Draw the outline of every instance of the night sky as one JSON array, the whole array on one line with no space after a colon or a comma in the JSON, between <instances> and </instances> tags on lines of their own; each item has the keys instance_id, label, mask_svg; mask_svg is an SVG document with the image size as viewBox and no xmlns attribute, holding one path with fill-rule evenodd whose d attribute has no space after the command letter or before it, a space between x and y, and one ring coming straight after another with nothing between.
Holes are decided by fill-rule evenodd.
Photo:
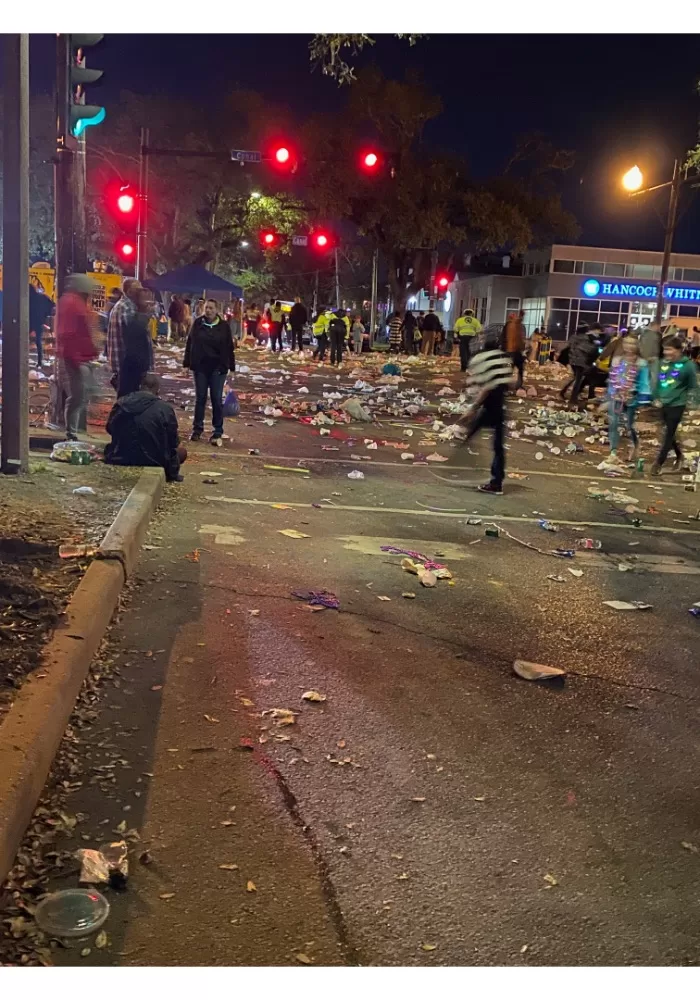
<instances>
[{"instance_id":1,"label":"night sky","mask_svg":"<svg viewBox=\"0 0 700 1000\"><path fill-rule=\"evenodd\" d=\"M581 244L661 250L665 193L642 200L625 198L617 186L620 173L637 161L652 184L670 179L673 157L696 143L700 105L695 86L700 74L700 52L696 35L683 36L433 35L414 45L381 35L375 47L355 60L356 67L375 61L388 76L401 76L408 64L419 68L427 81L442 97L445 113L426 129L425 140L468 156L475 177L498 172L520 133L543 130L555 143L577 151L576 165L565 177L562 188L566 206L574 212L582 228ZM343 98L335 83L310 70L307 35L108 35L90 52L88 64L105 70L104 82L90 91L90 99L109 108L121 89L207 100L238 85L260 91L271 100L288 104L296 116L338 108ZM32 88L48 90L54 67L54 41L52 36L32 36ZM674 250L700 253L700 208L697 197L681 219Z\"/></svg>"}]
</instances>

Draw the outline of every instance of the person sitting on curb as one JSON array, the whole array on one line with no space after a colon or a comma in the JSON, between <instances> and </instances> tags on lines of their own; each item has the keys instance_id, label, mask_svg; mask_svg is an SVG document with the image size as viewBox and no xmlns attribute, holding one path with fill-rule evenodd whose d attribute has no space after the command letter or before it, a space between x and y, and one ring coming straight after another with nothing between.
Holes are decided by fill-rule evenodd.
<instances>
[{"instance_id":1,"label":"person sitting on curb","mask_svg":"<svg viewBox=\"0 0 700 1000\"><path fill-rule=\"evenodd\" d=\"M105 446L105 463L126 466L163 467L168 482L181 481L180 467L187 457L186 449L179 443L178 423L173 406L159 398L160 382L156 374L145 373L139 390L119 398L112 408L105 428L113 440Z\"/></svg>"}]
</instances>

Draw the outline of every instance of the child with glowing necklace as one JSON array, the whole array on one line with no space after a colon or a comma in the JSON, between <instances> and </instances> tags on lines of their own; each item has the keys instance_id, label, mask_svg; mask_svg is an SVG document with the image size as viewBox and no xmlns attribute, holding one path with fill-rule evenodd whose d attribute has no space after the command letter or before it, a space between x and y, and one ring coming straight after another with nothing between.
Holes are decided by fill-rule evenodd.
<instances>
[{"instance_id":1,"label":"child with glowing necklace","mask_svg":"<svg viewBox=\"0 0 700 1000\"><path fill-rule=\"evenodd\" d=\"M673 448L676 456L674 471L678 471L682 468L683 456L676 439L676 432L684 414L688 399L688 394L697 387L697 369L694 361L683 355L683 342L679 337L674 337L665 343L657 381L654 391L655 405L660 407L665 432L663 441L651 471L652 475L658 476L670 449Z\"/></svg>"},{"instance_id":2,"label":"child with glowing necklace","mask_svg":"<svg viewBox=\"0 0 700 1000\"><path fill-rule=\"evenodd\" d=\"M651 390L648 364L640 356L639 344L636 338L628 336L622 339L622 356L618 364L611 366L608 383L608 408L610 451L610 459L614 462L618 461L617 452L620 436L620 424L624 420L627 426L630 442L629 461L635 461L638 456L639 446L638 434L634 426L638 407L651 401Z\"/></svg>"}]
</instances>

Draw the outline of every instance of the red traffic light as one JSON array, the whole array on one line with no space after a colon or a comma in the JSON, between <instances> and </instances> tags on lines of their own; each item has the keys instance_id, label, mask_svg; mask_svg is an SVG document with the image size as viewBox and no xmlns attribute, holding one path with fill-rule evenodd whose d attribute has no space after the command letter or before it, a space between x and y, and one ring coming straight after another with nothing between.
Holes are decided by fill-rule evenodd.
<instances>
[{"instance_id":1,"label":"red traffic light","mask_svg":"<svg viewBox=\"0 0 700 1000\"><path fill-rule=\"evenodd\" d=\"M449 278L443 275L438 278L438 286L442 289L446 289L449 284Z\"/></svg>"},{"instance_id":2,"label":"red traffic light","mask_svg":"<svg viewBox=\"0 0 700 1000\"><path fill-rule=\"evenodd\" d=\"M360 164L363 169L368 172L374 172L378 167L380 163L380 158L377 152L373 150L367 150L360 155Z\"/></svg>"},{"instance_id":3,"label":"red traffic light","mask_svg":"<svg viewBox=\"0 0 700 1000\"><path fill-rule=\"evenodd\" d=\"M289 162L291 156L290 151L287 147L281 146L275 150L274 155L276 162L283 165Z\"/></svg>"},{"instance_id":4,"label":"red traffic light","mask_svg":"<svg viewBox=\"0 0 700 1000\"><path fill-rule=\"evenodd\" d=\"M269 249L274 248L279 241L278 234L272 230L265 230L260 233L260 240L264 248Z\"/></svg>"},{"instance_id":5,"label":"red traffic light","mask_svg":"<svg viewBox=\"0 0 700 1000\"><path fill-rule=\"evenodd\" d=\"M120 212L127 214L132 212L135 206L135 199L133 195L128 193L121 193L117 199L117 207Z\"/></svg>"},{"instance_id":6,"label":"red traffic light","mask_svg":"<svg viewBox=\"0 0 700 1000\"><path fill-rule=\"evenodd\" d=\"M326 250L330 248L332 244L332 238L330 234L324 231L319 231L312 234L311 239L312 247L319 250Z\"/></svg>"},{"instance_id":7,"label":"red traffic light","mask_svg":"<svg viewBox=\"0 0 700 1000\"><path fill-rule=\"evenodd\" d=\"M136 252L136 248L133 242L129 240L122 240L118 245L118 253L126 260L131 260Z\"/></svg>"}]
</instances>

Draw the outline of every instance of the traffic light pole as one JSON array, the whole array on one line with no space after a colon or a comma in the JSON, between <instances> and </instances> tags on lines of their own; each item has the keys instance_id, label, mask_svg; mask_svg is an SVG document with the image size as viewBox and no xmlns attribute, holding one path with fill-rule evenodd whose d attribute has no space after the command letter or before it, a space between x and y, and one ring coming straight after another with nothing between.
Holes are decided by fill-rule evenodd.
<instances>
[{"instance_id":1,"label":"traffic light pole","mask_svg":"<svg viewBox=\"0 0 700 1000\"><path fill-rule=\"evenodd\" d=\"M88 272L87 227L86 204L87 167L86 154L86 140L85 131L77 139L77 150L73 161L74 185L74 223L73 268L76 272L83 273Z\"/></svg>"},{"instance_id":2,"label":"traffic light pole","mask_svg":"<svg viewBox=\"0 0 700 1000\"><path fill-rule=\"evenodd\" d=\"M28 430L28 378L29 320L28 256L29 214L29 36L25 34L6 34L4 38L4 110L3 131L4 151L3 174L3 327L1 461L0 467L3 473L28 472L29 443Z\"/></svg>"},{"instance_id":3,"label":"traffic light pole","mask_svg":"<svg viewBox=\"0 0 700 1000\"><path fill-rule=\"evenodd\" d=\"M378 261L379 251L376 247L373 252L372 265L371 294L370 321L370 343L373 345L376 331L378 299Z\"/></svg>"},{"instance_id":4,"label":"traffic light pole","mask_svg":"<svg viewBox=\"0 0 700 1000\"><path fill-rule=\"evenodd\" d=\"M74 270L73 263L73 151L74 141L69 134L69 52L70 42L68 34L58 34L56 53L56 154L54 170L54 196L55 254L57 298L63 293L67 276Z\"/></svg>"},{"instance_id":5,"label":"traffic light pole","mask_svg":"<svg viewBox=\"0 0 700 1000\"><path fill-rule=\"evenodd\" d=\"M138 210L136 270L135 275L140 282L146 278L147 258L148 216L149 153L149 129L142 127L140 138Z\"/></svg>"}]
</instances>

